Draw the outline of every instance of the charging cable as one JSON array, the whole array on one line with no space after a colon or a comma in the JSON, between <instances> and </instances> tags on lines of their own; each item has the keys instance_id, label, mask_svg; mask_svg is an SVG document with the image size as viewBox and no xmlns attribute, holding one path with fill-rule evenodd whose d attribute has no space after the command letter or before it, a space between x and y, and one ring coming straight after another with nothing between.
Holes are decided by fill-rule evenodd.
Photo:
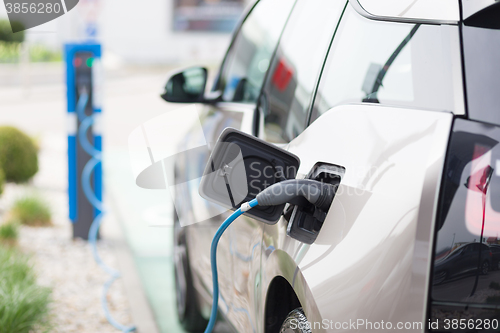
<instances>
[{"instance_id":1,"label":"charging cable","mask_svg":"<svg viewBox=\"0 0 500 333\"><path fill-rule=\"evenodd\" d=\"M113 282L120 277L120 273L114 269L106 265L98 254L97 247L97 235L100 228L105 210L103 204L96 196L91 187L91 176L94 169L98 164L102 162L102 153L93 146L87 139L87 131L94 121L94 117L85 115L85 108L89 99L89 95L84 87L80 92L80 96L76 106L77 116L80 121L79 132L79 142L84 151L92 157L86 164L82 172L81 184L84 194L92 206L100 212L94 219L90 227L88 238L95 262L107 273L112 277L104 284L103 291L101 295L101 304L108 322L117 329L125 333L137 330L134 326L126 326L121 324L114 319L110 313L107 301L107 294Z\"/></svg>"},{"instance_id":2,"label":"charging cable","mask_svg":"<svg viewBox=\"0 0 500 333\"><path fill-rule=\"evenodd\" d=\"M321 209L328 210L333 200L335 193L335 186L317 181L306 179L299 180L288 180L277 183L270 186L258 194L254 200L244 203L225 220L218 229L215 234L211 244L211 264L213 287L213 300L210 318L204 333L211 333L215 325L218 309L219 290L216 258L217 246L222 235L227 228L240 216L245 212L256 206L274 206L289 202L298 197L303 197L312 204Z\"/></svg>"},{"instance_id":3,"label":"charging cable","mask_svg":"<svg viewBox=\"0 0 500 333\"><path fill-rule=\"evenodd\" d=\"M213 302L209 322L204 332L207 333L211 333L214 327L216 321L218 308L219 289L216 258L217 248L218 243L221 237L224 232L231 224L234 221L241 215L245 212L254 207L258 205L257 199L254 199L249 202L243 204L224 221L218 229L215 234L211 244L211 265L213 285Z\"/></svg>"}]
</instances>

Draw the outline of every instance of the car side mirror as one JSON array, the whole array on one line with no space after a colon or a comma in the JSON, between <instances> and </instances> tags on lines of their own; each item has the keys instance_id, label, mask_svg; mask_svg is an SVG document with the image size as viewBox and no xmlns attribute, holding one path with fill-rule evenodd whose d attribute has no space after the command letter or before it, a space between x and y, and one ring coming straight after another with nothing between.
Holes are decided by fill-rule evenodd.
<instances>
[{"instance_id":1,"label":"car side mirror","mask_svg":"<svg viewBox=\"0 0 500 333\"><path fill-rule=\"evenodd\" d=\"M207 80L207 69L202 67L191 67L175 74L170 77L165 86L164 93L160 95L166 102L183 103L197 103L204 102L205 98L204 97Z\"/></svg>"},{"instance_id":2,"label":"car side mirror","mask_svg":"<svg viewBox=\"0 0 500 333\"><path fill-rule=\"evenodd\" d=\"M264 189L280 181L291 179L295 179L300 162L298 157L284 150L255 137L232 128L225 128L214 147L205 169L200 185L199 192L202 197L232 210L239 208L242 203L252 200ZM283 211L285 204L277 206L258 206L249 210L246 214L268 224L273 224L278 221Z\"/></svg>"}]
</instances>

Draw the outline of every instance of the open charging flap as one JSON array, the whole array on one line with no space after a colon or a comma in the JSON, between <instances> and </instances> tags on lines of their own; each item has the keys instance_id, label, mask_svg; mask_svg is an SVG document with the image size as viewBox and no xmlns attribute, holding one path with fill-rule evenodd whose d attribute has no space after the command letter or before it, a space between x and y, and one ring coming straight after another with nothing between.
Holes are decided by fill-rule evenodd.
<instances>
[{"instance_id":1,"label":"open charging flap","mask_svg":"<svg viewBox=\"0 0 500 333\"><path fill-rule=\"evenodd\" d=\"M216 143L206 166L200 185L199 192L202 197L232 210L238 209L242 203L252 200L264 189L280 181L291 179L295 179L300 162L298 157L282 149L255 137L232 128L227 128L221 134ZM279 219L283 211L285 204L265 207L259 206L250 209L246 214L258 220L268 224L275 224Z\"/></svg>"}]
</instances>

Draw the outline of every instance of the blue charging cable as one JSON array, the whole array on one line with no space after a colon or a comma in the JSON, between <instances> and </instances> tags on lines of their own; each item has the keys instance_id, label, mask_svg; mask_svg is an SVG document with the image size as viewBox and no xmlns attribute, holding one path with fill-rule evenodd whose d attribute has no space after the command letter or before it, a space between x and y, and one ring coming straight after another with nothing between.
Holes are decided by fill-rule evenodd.
<instances>
[{"instance_id":1,"label":"blue charging cable","mask_svg":"<svg viewBox=\"0 0 500 333\"><path fill-rule=\"evenodd\" d=\"M279 182L268 187L259 193L256 198L244 204L226 219L218 229L213 239L211 246L211 265L213 285L213 303L209 322L204 333L211 333L215 324L217 315L219 294L217 270L216 257L216 252L218 243L223 233L233 221L245 212L258 205L263 206L275 206L286 203L297 197L302 196L308 201L316 207L323 209L323 211L328 211L336 192L336 186L309 179L292 179Z\"/></svg>"},{"instance_id":2,"label":"blue charging cable","mask_svg":"<svg viewBox=\"0 0 500 333\"><path fill-rule=\"evenodd\" d=\"M97 252L97 235L100 228L105 210L102 202L96 196L91 187L91 176L94 169L102 160L102 153L93 146L87 139L87 131L94 121L94 117L85 115L85 108L90 97L84 88L80 93L80 97L77 103L76 109L78 118L81 122L79 128L79 141L81 146L91 157L84 167L82 174L81 183L83 191L90 204L101 212L94 218L89 231L88 239L92 250L93 256L96 262L104 271L108 273L111 277L104 285L101 297L101 302L107 321L118 330L125 333L137 330L134 326L126 326L119 323L113 318L109 310L106 296L113 282L120 277L119 272L105 264Z\"/></svg>"},{"instance_id":3,"label":"blue charging cable","mask_svg":"<svg viewBox=\"0 0 500 333\"><path fill-rule=\"evenodd\" d=\"M220 239L225 230L240 216L251 208L258 205L257 199L254 199L249 202L243 204L224 221L218 229L215 234L211 244L211 265L213 285L213 302L209 322L204 332L205 333L211 333L215 325L218 310L219 288L218 282L217 263L216 255L217 251L217 246Z\"/></svg>"}]
</instances>

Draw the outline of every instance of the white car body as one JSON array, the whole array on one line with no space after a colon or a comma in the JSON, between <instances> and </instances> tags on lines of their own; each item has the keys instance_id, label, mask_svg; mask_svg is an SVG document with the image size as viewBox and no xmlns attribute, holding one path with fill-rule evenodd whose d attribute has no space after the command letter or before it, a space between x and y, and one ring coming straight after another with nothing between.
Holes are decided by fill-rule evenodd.
<instances>
[{"instance_id":1,"label":"white car body","mask_svg":"<svg viewBox=\"0 0 500 333\"><path fill-rule=\"evenodd\" d=\"M298 156L301 162L297 178L304 178L318 162L344 167L345 171L337 193L316 241L309 245L292 238L287 233L288 221L283 217L274 225L268 225L243 215L227 230L220 243L218 253L220 295L219 308L236 332L269 333L269 312L271 290L284 281L291 287L315 332L393 331L397 323L412 323L412 327L401 328L406 332L424 332L428 316L429 290L431 286L434 235L438 202L446 156L455 117L465 115L465 107L459 35L460 8L457 0L425 1L375 0L351 0L346 6L366 20L441 24L443 42L450 51L445 57L450 75L450 107L435 108L348 102L337 105L325 112L291 140L279 146ZM196 301L205 317L209 314L212 299L209 248L215 230L229 213L225 213L209 220L184 227L194 287L197 293ZM258 127L260 137L264 139L262 119L256 124L254 103L221 102L216 104L200 106L199 111L205 136L212 144L224 128L230 126L252 135ZM186 189L176 195L177 207L185 207L176 213L187 219L195 219L196 211L210 210L209 206L191 206L185 202L197 202L199 193ZM384 329L357 327L345 324L360 321L373 323L390 322L393 327ZM182 174L196 161L183 161L176 169ZM483 1L481 8L491 5L491 1Z\"/></svg>"}]
</instances>

